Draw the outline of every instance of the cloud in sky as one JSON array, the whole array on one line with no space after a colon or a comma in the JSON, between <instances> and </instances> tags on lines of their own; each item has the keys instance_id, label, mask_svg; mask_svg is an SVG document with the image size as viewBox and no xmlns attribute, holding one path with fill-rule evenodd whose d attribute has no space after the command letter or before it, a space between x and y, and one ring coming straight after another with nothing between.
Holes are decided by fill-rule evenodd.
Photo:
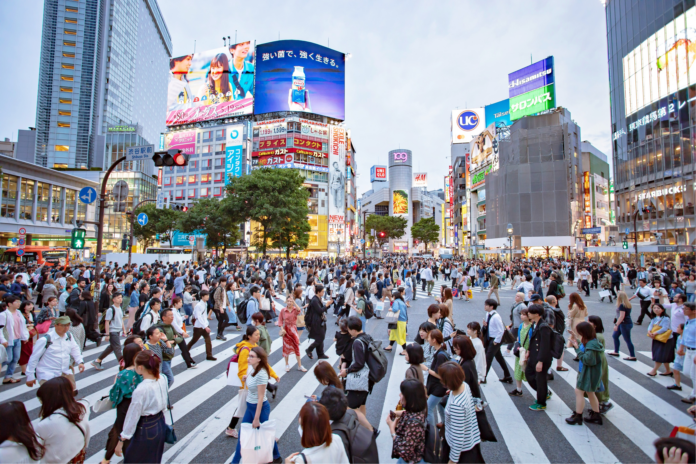
<instances>
[{"instance_id":1,"label":"cloud in sky","mask_svg":"<svg viewBox=\"0 0 696 464\"><path fill-rule=\"evenodd\" d=\"M260 0L251 2L200 0L158 0L173 40L175 56L197 50L201 51L222 46L222 37L237 35L238 41L255 39L258 44L280 39L296 39L319 43L352 55L346 66L346 126L350 129L357 152L359 193L369 189L369 168L375 164L386 164L388 151L397 147L414 150L414 171L428 171L430 189L440 188L450 160L450 110L483 106L507 98L507 74L549 55L555 56L557 104L568 108L582 130L582 137L610 156L611 143L605 14L601 1L513 0L417 2L413 1L297 1L283 2ZM11 45L0 48L0 58L5 65L0 84L4 91L4 111L0 113L0 136L16 140L18 129L34 126L43 3L37 0L0 3L0 42Z\"/></svg>"}]
</instances>

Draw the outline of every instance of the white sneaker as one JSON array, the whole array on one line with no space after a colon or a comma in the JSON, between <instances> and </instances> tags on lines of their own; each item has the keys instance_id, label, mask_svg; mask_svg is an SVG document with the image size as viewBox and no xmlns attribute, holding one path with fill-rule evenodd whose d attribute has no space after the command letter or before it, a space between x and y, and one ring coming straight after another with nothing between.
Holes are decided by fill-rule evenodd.
<instances>
[{"instance_id":1,"label":"white sneaker","mask_svg":"<svg viewBox=\"0 0 696 464\"><path fill-rule=\"evenodd\" d=\"M503 352L503 356L505 357L509 357L513 356L511 351L506 350Z\"/></svg>"},{"instance_id":2,"label":"white sneaker","mask_svg":"<svg viewBox=\"0 0 696 464\"><path fill-rule=\"evenodd\" d=\"M287 365L285 367L285 372L290 372L290 367L291 366Z\"/></svg>"}]
</instances>

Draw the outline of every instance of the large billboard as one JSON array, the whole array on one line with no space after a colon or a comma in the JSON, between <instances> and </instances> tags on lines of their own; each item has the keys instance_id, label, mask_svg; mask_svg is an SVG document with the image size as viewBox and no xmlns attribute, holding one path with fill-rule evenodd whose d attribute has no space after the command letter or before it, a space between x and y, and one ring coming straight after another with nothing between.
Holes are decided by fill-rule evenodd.
<instances>
[{"instance_id":1,"label":"large billboard","mask_svg":"<svg viewBox=\"0 0 696 464\"><path fill-rule=\"evenodd\" d=\"M510 119L513 121L525 116L539 113L556 107L555 93L554 83L517 96L510 99Z\"/></svg>"},{"instance_id":2,"label":"large billboard","mask_svg":"<svg viewBox=\"0 0 696 464\"><path fill-rule=\"evenodd\" d=\"M254 87L255 60L253 43L248 41L228 46L177 57L170 58L170 76L168 86L167 109L167 125L178 125L235 116L253 114L255 88Z\"/></svg>"},{"instance_id":3,"label":"large billboard","mask_svg":"<svg viewBox=\"0 0 696 464\"><path fill-rule=\"evenodd\" d=\"M623 68L625 103L625 113L626 117L652 103L690 85L696 84L696 30L696 7L692 7L649 37L623 58Z\"/></svg>"},{"instance_id":4,"label":"large billboard","mask_svg":"<svg viewBox=\"0 0 696 464\"><path fill-rule=\"evenodd\" d=\"M465 143L469 142L485 128L485 108L475 108L464 110L453 110L451 123L452 129L452 143Z\"/></svg>"},{"instance_id":5,"label":"large billboard","mask_svg":"<svg viewBox=\"0 0 696 464\"><path fill-rule=\"evenodd\" d=\"M258 45L257 50L256 95L255 114L286 111L297 111L313 113L341 120L345 120L345 54L313 43L293 40L284 40Z\"/></svg>"},{"instance_id":6,"label":"large billboard","mask_svg":"<svg viewBox=\"0 0 696 464\"><path fill-rule=\"evenodd\" d=\"M393 215L408 216L409 210L409 194L407 190L394 190L392 194L392 205Z\"/></svg>"},{"instance_id":7,"label":"large billboard","mask_svg":"<svg viewBox=\"0 0 696 464\"><path fill-rule=\"evenodd\" d=\"M496 138L496 128L495 124L490 124L482 133L475 137L471 144L470 161L470 168L473 170L489 164L494 164L493 170L497 170L498 166L498 142Z\"/></svg>"},{"instance_id":8,"label":"large billboard","mask_svg":"<svg viewBox=\"0 0 696 464\"><path fill-rule=\"evenodd\" d=\"M488 127L491 124L495 123L496 127L511 126L510 111L510 104L509 99L506 99L492 104L485 107L485 121Z\"/></svg>"},{"instance_id":9,"label":"large billboard","mask_svg":"<svg viewBox=\"0 0 696 464\"><path fill-rule=\"evenodd\" d=\"M342 229L345 219L345 187L346 179L345 175L346 131L343 127L331 126L329 131L330 135L329 148L329 227L331 230L332 224L336 225L340 224Z\"/></svg>"},{"instance_id":10,"label":"large billboard","mask_svg":"<svg viewBox=\"0 0 696 464\"><path fill-rule=\"evenodd\" d=\"M165 145L166 149L180 149L185 154L191 155L195 154L197 131L195 130L189 130L191 131L176 132L165 134Z\"/></svg>"},{"instance_id":11,"label":"large billboard","mask_svg":"<svg viewBox=\"0 0 696 464\"><path fill-rule=\"evenodd\" d=\"M513 72L508 75L509 87L509 99L531 91L554 83L554 62L553 55L519 70Z\"/></svg>"},{"instance_id":12,"label":"large billboard","mask_svg":"<svg viewBox=\"0 0 696 464\"><path fill-rule=\"evenodd\" d=\"M225 185L229 184L232 177L242 177L243 136L244 126L245 125L241 124L226 126L226 135L225 139L226 143L225 172Z\"/></svg>"}]
</instances>

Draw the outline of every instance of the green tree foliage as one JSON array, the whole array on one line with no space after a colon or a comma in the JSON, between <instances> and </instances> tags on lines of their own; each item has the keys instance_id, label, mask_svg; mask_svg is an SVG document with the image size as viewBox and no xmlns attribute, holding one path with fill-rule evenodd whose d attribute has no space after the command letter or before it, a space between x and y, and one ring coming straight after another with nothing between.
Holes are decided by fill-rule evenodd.
<instances>
[{"instance_id":1,"label":"green tree foliage","mask_svg":"<svg viewBox=\"0 0 696 464\"><path fill-rule=\"evenodd\" d=\"M411 235L416 240L422 241L425 245L425 251L427 252L429 243L434 243L439 239L440 233L440 226L435 223L435 218L422 218L411 227Z\"/></svg>"},{"instance_id":2,"label":"green tree foliage","mask_svg":"<svg viewBox=\"0 0 696 464\"><path fill-rule=\"evenodd\" d=\"M376 236L374 237L370 236L371 241L377 241L381 247L386 242L390 239L396 239L402 237L405 233L407 225L407 219L399 216L381 216L374 214L369 216L368 216L365 222L365 229L369 231L375 230Z\"/></svg>"},{"instance_id":3,"label":"green tree foliage","mask_svg":"<svg viewBox=\"0 0 696 464\"><path fill-rule=\"evenodd\" d=\"M192 233L196 231L207 234L207 248L214 248L219 256L222 249L222 256L224 256L227 248L234 246L239 240L241 236L239 229L240 220L238 216L227 214L226 209L225 200L220 201L216 199L199 199L189 207L189 210L180 217L178 224L178 229L184 233Z\"/></svg>"},{"instance_id":4,"label":"green tree foliage","mask_svg":"<svg viewBox=\"0 0 696 464\"><path fill-rule=\"evenodd\" d=\"M227 188L227 196L224 201L226 211L231 215L237 215L246 220L252 220L260 224L260 229L252 238L252 244L257 244L263 254L274 241L288 243L294 248L301 246L303 235L301 231L307 229L300 223L305 223L309 226L307 218L309 211L308 205L309 191L302 186L304 179L295 170L262 168L253 171L250 175L232 178Z\"/></svg>"},{"instance_id":5,"label":"green tree foliage","mask_svg":"<svg viewBox=\"0 0 696 464\"><path fill-rule=\"evenodd\" d=\"M295 221L288 219L275 227L269 237L274 248L284 249L286 253L286 257L289 258L291 251L300 251L306 249L309 244L309 233L311 227L308 221Z\"/></svg>"},{"instance_id":6,"label":"green tree foliage","mask_svg":"<svg viewBox=\"0 0 696 464\"><path fill-rule=\"evenodd\" d=\"M168 209L157 209L153 203L148 203L141 206L133 213L136 218L141 213L146 213L148 217L148 223L143 227L135 220L133 224L134 237L139 241L143 242L145 248L153 244L157 234L170 242L170 246L172 246L173 233L176 229L179 219L184 213Z\"/></svg>"}]
</instances>

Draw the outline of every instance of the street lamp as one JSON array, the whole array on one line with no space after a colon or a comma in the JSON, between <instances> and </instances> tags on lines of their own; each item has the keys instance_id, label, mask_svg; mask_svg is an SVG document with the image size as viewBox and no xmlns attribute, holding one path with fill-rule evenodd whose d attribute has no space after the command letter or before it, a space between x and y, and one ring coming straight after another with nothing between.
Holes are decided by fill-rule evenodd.
<instances>
[{"instance_id":1,"label":"street lamp","mask_svg":"<svg viewBox=\"0 0 696 464\"><path fill-rule=\"evenodd\" d=\"M507 232L509 241L510 251L510 262L512 262L512 241L514 230L514 229L511 223L508 223L507 228Z\"/></svg>"}]
</instances>

